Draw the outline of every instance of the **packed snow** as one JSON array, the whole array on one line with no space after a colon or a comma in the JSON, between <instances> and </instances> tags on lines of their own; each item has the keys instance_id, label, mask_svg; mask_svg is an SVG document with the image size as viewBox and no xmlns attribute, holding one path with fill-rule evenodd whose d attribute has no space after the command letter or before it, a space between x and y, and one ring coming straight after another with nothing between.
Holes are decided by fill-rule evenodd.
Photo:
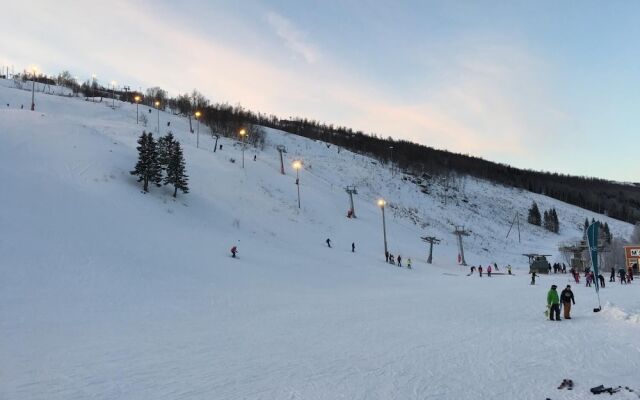
<instances>
[{"instance_id":1,"label":"packed snow","mask_svg":"<svg viewBox=\"0 0 640 400\"><path fill-rule=\"evenodd\" d=\"M550 284L569 285L569 275L541 276L532 287L524 252L553 254L551 261L563 261L557 250L558 243L581 237L584 218L606 221L615 235L629 235L631 225L542 196L468 177L426 178L422 187L402 178L414 179L375 160L332 146L268 128L265 149L246 148L244 169L240 144L234 139L221 138L222 149L212 152L215 141L206 127L200 125L200 149L185 117L159 112L161 134L171 130L184 147L191 192L172 199L173 189L152 187L146 195L130 172L137 160L136 141L143 128L155 134L158 112L141 105L138 110L149 119L146 127L136 124L136 105L94 101L36 92L36 112L28 111L32 93L0 80L0 306L0 399L432 399L583 399L595 385L628 386L637 392L616 392L614 399L640 398L640 300L637 280L627 286L609 282L601 291L603 311L592 313L597 303L594 289L572 284L577 301L571 321L547 322L543 313ZM459 266L453 225L463 225L473 233L464 239L466 260L470 265L511 264L516 275L468 276L468 267ZM560 235L526 224L526 211L534 199L542 211L555 206L561 222ZM395 267L384 262L381 212L375 201L385 198L389 251L413 262L413 269ZM357 185L356 219L345 218L349 206L346 185ZM434 264L426 264L427 246L419 237L427 235L443 239L434 249ZM291 160L304 160L300 176L301 206L299 210ZM281 175L277 145L286 145L285 175ZM516 212L521 214L519 244L516 227L505 237ZM566 377L576 382L573 391L556 389ZM230 258L229 248L238 245L239 259Z\"/></svg>"}]
</instances>

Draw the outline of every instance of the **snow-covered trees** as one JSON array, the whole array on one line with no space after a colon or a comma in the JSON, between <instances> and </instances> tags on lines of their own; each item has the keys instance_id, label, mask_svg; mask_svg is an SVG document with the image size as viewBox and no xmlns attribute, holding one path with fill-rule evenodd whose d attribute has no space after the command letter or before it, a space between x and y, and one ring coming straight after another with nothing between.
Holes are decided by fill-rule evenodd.
<instances>
[{"instance_id":1,"label":"snow-covered trees","mask_svg":"<svg viewBox=\"0 0 640 400\"><path fill-rule=\"evenodd\" d=\"M543 223L543 227L547 230L554 233L559 233L559 220L555 208L550 208L552 209L544 211Z\"/></svg>"},{"instance_id":2,"label":"snow-covered trees","mask_svg":"<svg viewBox=\"0 0 640 400\"><path fill-rule=\"evenodd\" d=\"M174 186L173 198L177 196L177 191L180 190L184 193L188 193L188 176L186 175L185 162L182 150L179 142L175 141L170 147L170 151L168 161L166 168L166 174L164 180L165 185L169 184Z\"/></svg>"},{"instance_id":3,"label":"snow-covered trees","mask_svg":"<svg viewBox=\"0 0 640 400\"><path fill-rule=\"evenodd\" d=\"M534 201L532 205L528 211L528 216L527 221L531 224L539 226L541 225L541 216L537 203Z\"/></svg>"},{"instance_id":4,"label":"snow-covered trees","mask_svg":"<svg viewBox=\"0 0 640 400\"><path fill-rule=\"evenodd\" d=\"M158 162L158 153L156 143L151 133L145 133L144 130L138 141L138 161L133 171L129 171L133 175L138 176L138 182L143 182L143 190L147 193L150 181L160 187L161 177L161 168Z\"/></svg>"},{"instance_id":5,"label":"snow-covered trees","mask_svg":"<svg viewBox=\"0 0 640 400\"><path fill-rule=\"evenodd\" d=\"M177 191L180 190L184 193L188 193L188 177L186 173L184 156L179 142L176 141L171 133L162 137L156 142L151 133L147 133L143 132L138 141L139 146L137 147L139 154L138 162L131 174L139 177L137 182L144 182L143 187L144 192L148 192L148 185L150 182L160 186L161 181L165 185L174 185L174 190L173 197L177 197Z\"/></svg>"}]
</instances>

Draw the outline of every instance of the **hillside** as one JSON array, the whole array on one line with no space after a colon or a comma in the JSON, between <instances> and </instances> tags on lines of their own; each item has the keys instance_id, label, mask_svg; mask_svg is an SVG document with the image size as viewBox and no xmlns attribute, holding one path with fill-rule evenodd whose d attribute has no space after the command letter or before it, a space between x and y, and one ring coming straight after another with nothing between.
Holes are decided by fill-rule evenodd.
<instances>
[{"instance_id":1,"label":"hillside","mask_svg":"<svg viewBox=\"0 0 640 400\"><path fill-rule=\"evenodd\" d=\"M576 287L575 319L555 326L543 318L544 303L549 284L566 285L568 276L543 276L537 286L530 286L523 252L557 253L558 242L579 237L585 216L607 222L615 235L628 235L632 226L544 196L465 176L449 183L428 179L426 191L371 159L328 144L269 129L264 150L247 149L244 170L238 142L221 137L222 150L212 152L214 140L201 125L200 149L184 118L160 112L160 131L171 130L184 146L191 191L173 200L170 188L153 188L147 195L129 173L136 161L136 141L143 127L136 124L136 106L119 103L114 111L107 104L38 93L36 113L18 107L30 103L30 93L3 81L0 86L0 176L2 187L0 215L0 332L0 399L149 398L291 399L492 398L576 398L598 384L634 385L640 358L636 342L640 309L636 284L609 287L601 292L605 310L597 315L590 312L597 302L591 288ZM454 223L472 229L472 235L464 240L468 264L514 264L516 275L481 279L456 264L457 249L452 231ZM559 236L521 222L522 244L514 233L505 237L516 211L523 215L534 199L542 210L555 206L562 226ZM413 260L413 271L384 264L381 213L375 202L380 197L387 199L387 234L391 252ZM425 263L426 247L419 237L427 234L442 238L432 266ZM297 157L305 162L300 174L301 210L297 206L295 175L289 164ZM344 186L356 184L356 219L345 218L349 201ZM572 393L554 389L565 376L583 384ZM277 145L286 145L286 175L280 175ZM591 357L593 342L607 350L608 359ZM141 105L153 131L158 112ZM232 245L238 245L241 257L234 261L227 252ZM325 239L331 237L333 248L326 248Z\"/></svg>"}]
</instances>

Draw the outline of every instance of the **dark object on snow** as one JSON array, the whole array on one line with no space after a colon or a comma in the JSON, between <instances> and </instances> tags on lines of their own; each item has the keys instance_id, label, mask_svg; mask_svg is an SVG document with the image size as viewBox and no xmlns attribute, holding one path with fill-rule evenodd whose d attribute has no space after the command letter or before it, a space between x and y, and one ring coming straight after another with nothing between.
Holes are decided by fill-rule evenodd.
<instances>
[{"instance_id":1,"label":"dark object on snow","mask_svg":"<svg viewBox=\"0 0 640 400\"><path fill-rule=\"evenodd\" d=\"M170 121L167 122L167 127L171 126L170 125Z\"/></svg>"},{"instance_id":2,"label":"dark object on snow","mask_svg":"<svg viewBox=\"0 0 640 400\"><path fill-rule=\"evenodd\" d=\"M614 389L613 387L605 388L603 384L598 386L590 389L591 393L595 395L598 394L604 393L608 393L611 395L621 390L623 388L620 386ZM633 390L628 390L631 391Z\"/></svg>"},{"instance_id":3,"label":"dark object on snow","mask_svg":"<svg viewBox=\"0 0 640 400\"><path fill-rule=\"evenodd\" d=\"M570 379L563 379L562 383L561 384L558 388L559 389L565 389L572 390L574 385L572 380Z\"/></svg>"},{"instance_id":4,"label":"dark object on snow","mask_svg":"<svg viewBox=\"0 0 640 400\"><path fill-rule=\"evenodd\" d=\"M232 258L236 258L236 254L238 253L237 246L233 246L230 251L231 251L232 255Z\"/></svg>"},{"instance_id":5,"label":"dark object on snow","mask_svg":"<svg viewBox=\"0 0 640 400\"><path fill-rule=\"evenodd\" d=\"M352 252L355 252L355 244L356 243L352 242L352 247L351 245L352 249Z\"/></svg>"},{"instance_id":6,"label":"dark object on snow","mask_svg":"<svg viewBox=\"0 0 640 400\"><path fill-rule=\"evenodd\" d=\"M601 307L596 307L598 308L594 308L593 311L595 313L599 312L601 311Z\"/></svg>"},{"instance_id":7,"label":"dark object on snow","mask_svg":"<svg viewBox=\"0 0 640 400\"><path fill-rule=\"evenodd\" d=\"M326 242L328 247L331 248L331 241L328 237L326 240Z\"/></svg>"}]
</instances>

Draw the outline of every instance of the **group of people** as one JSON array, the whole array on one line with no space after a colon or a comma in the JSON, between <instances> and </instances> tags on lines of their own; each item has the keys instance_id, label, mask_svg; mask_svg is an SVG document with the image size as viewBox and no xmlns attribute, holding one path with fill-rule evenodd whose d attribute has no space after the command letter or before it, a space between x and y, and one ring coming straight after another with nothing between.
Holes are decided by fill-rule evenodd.
<instances>
[{"instance_id":1,"label":"group of people","mask_svg":"<svg viewBox=\"0 0 640 400\"><path fill-rule=\"evenodd\" d=\"M393 257L395 256L387 251L385 253L385 257L387 262L393 265L397 265L398 267L402 267L402 256L398 254L397 258ZM406 265L408 269L412 269L412 262L411 258L407 258L407 263Z\"/></svg>"},{"instance_id":2,"label":"group of people","mask_svg":"<svg viewBox=\"0 0 640 400\"><path fill-rule=\"evenodd\" d=\"M633 268L634 267L630 266L625 270L624 268L619 268L618 271L619 280L621 284L623 283L628 284L626 283L631 283L633 280ZM615 282L615 267L611 267L611 273L609 282Z\"/></svg>"},{"instance_id":3,"label":"group of people","mask_svg":"<svg viewBox=\"0 0 640 400\"><path fill-rule=\"evenodd\" d=\"M494 265L490 264L484 269L480 264L478 267L472 266L470 267L470 271L469 275L471 275L477 270L480 278L481 277L482 277L484 271L486 271L487 276L490 277L494 271L498 272L499 270L498 264L494 262L493 264ZM512 269L510 265L507 265L506 269L508 275L512 275Z\"/></svg>"},{"instance_id":4,"label":"group of people","mask_svg":"<svg viewBox=\"0 0 640 400\"><path fill-rule=\"evenodd\" d=\"M565 263L559 264L561 263L554 263L553 265L549 264L549 274L553 270L554 273L563 273L563 274L567 272L566 264Z\"/></svg>"},{"instance_id":5,"label":"group of people","mask_svg":"<svg viewBox=\"0 0 640 400\"><path fill-rule=\"evenodd\" d=\"M553 321L560 321L560 303L563 307L563 314L564 319L571 319L570 313L572 305L575 305L574 295L569 284L558 296L556 285L552 285L551 288L547 294L547 303L549 315L549 319Z\"/></svg>"}]
</instances>

